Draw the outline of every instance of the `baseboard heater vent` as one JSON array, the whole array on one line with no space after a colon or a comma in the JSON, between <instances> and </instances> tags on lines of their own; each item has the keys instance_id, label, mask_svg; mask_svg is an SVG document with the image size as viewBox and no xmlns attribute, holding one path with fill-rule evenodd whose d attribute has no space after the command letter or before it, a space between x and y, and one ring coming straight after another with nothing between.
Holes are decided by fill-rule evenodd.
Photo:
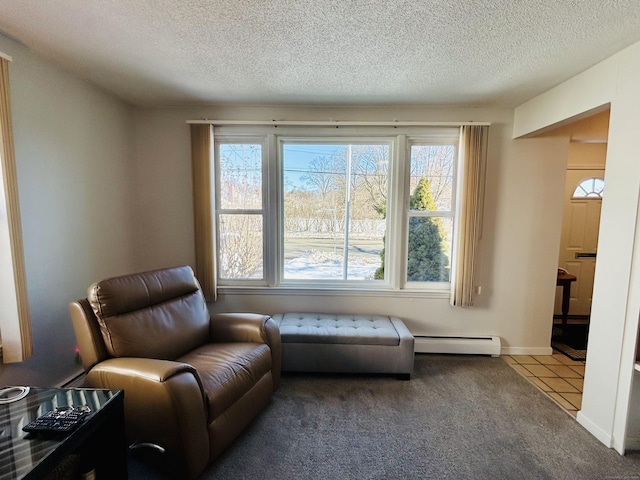
<instances>
[{"instance_id":1,"label":"baseboard heater vent","mask_svg":"<svg viewBox=\"0 0 640 480\"><path fill-rule=\"evenodd\" d=\"M496 357L500 355L501 351L501 344L500 337L496 336L461 337L443 336L428 336L414 335L415 341L415 353L435 353L458 354L479 354L490 355Z\"/></svg>"}]
</instances>

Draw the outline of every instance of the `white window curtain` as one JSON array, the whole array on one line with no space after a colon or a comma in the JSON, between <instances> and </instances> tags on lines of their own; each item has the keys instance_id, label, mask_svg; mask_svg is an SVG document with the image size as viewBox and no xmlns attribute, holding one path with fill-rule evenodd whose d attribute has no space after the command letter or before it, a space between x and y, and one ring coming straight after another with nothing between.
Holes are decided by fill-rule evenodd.
<instances>
[{"instance_id":1,"label":"white window curtain","mask_svg":"<svg viewBox=\"0 0 640 480\"><path fill-rule=\"evenodd\" d=\"M454 306L468 307L473 305L475 285L476 250L482 234L482 221L488 134L489 126L466 125L461 127L458 175L458 196L457 200L458 210L456 217L456 241L453 247L452 283L450 303Z\"/></svg>"},{"instance_id":2,"label":"white window curtain","mask_svg":"<svg viewBox=\"0 0 640 480\"><path fill-rule=\"evenodd\" d=\"M194 216L196 262L195 273L201 285L206 300L214 302L217 298L216 248L215 227L215 197L214 190L215 186L214 177L214 147L213 126L206 124L191 124L191 133L192 166L193 186Z\"/></svg>"},{"instance_id":3,"label":"white window curtain","mask_svg":"<svg viewBox=\"0 0 640 480\"><path fill-rule=\"evenodd\" d=\"M19 203L11 114L9 83L9 60L0 55L0 154L3 192L0 196L0 331L2 339L2 363L19 362L32 356L32 349L31 325L28 304Z\"/></svg>"}]
</instances>

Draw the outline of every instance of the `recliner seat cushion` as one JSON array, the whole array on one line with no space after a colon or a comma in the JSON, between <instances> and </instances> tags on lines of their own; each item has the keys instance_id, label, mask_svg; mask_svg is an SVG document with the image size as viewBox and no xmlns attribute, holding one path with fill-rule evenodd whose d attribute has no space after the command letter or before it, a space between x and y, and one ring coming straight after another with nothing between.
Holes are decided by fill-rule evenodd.
<instances>
[{"instance_id":1,"label":"recliner seat cushion","mask_svg":"<svg viewBox=\"0 0 640 480\"><path fill-rule=\"evenodd\" d=\"M89 288L88 299L100 325L101 332L108 352L113 357L142 357L172 360L209 341L209 313L198 283L190 267L185 267L166 269L112 278L95 283Z\"/></svg>"},{"instance_id":2,"label":"recliner seat cushion","mask_svg":"<svg viewBox=\"0 0 640 480\"><path fill-rule=\"evenodd\" d=\"M202 346L184 355L177 360L191 365L197 370L205 392L207 396L209 411L209 422L216 418L245 394L266 374L271 370L271 350L266 344L248 343L211 343Z\"/></svg>"}]
</instances>

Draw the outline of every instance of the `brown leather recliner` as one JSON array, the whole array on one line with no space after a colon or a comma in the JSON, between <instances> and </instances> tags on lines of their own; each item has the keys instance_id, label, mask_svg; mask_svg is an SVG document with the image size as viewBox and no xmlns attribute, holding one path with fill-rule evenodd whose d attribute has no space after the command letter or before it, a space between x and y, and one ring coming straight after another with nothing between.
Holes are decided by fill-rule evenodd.
<instances>
[{"instance_id":1,"label":"brown leather recliner","mask_svg":"<svg viewBox=\"0 0 640 480\"><path fill-rule=\"evenodd\" d=\"M70 303L70 310L84 368L87 372L85 387L124 390L125 416L128 441L132 443L150 443L162 447L192 479L197 476L222 450L226 448L268 403L280 380L281 348L279 328L269 316L254 314L217 314L210 317L200 286L190 267L183 266L112 278L95 283L88 290L88 298Z\"/></svg>"}]
</instances>

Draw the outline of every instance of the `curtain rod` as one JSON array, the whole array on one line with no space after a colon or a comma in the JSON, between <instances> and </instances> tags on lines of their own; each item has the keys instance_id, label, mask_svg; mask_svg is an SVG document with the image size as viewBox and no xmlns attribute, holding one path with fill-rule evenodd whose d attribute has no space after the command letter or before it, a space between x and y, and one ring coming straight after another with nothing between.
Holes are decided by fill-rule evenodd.
<instances>
[{"instance_id":1,"label":"curtain rod","mask_svg":"<svg viewBox=\"0 0 640 480\"><path fill-rule=\"evenodd\" d=\"M317 121L273 120L269 121L253 120L212 120L207 119L203 120L188 120L186 124L208 124L221 126L230 125L262 125L285 126L330 126L334 127L345 126L388 126L392 127L405 126L425 126L454 127L467 125L490 126L491 122L476 122L472 121L462 122L434 122L412 121L342 121L335 120L323 121Z\"/></svg>"}]
</instances>

